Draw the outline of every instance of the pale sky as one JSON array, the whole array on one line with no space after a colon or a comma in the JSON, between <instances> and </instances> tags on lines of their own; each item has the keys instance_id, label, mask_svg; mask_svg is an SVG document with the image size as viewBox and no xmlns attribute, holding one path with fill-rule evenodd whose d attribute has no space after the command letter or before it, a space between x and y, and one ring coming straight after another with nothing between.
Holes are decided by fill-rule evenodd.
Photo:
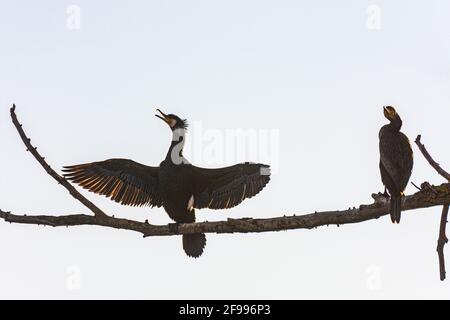
<instances>
[{"instance_id":1,"label":"pale sky","mask_svg":"<svg viewBox=\"0 0 450 320\"><path fill-rule=\"evenodd\" d=\"M94 1L2 1L0 5L0 125L1 149L0 208L19 214L53 214L90 213L49 177L25 149L11 123L8 110L13 103L28 135L53 167L122 157L156 166L164 159L171 138L169 129L153 115L156 106L190 120L190 127L187 156L197 166L226 166L242 161L264 162L276 167L271 181L261 194L228 211L196 211L199 221L246 217L270 217L348 208L372 202L371 193L383 190L378 169L378 129L386 123L381 106L394 104L405 122L403 130L413 141L419 132L432 155L445 167L450 169L450 151L448 147L448 120L450 116L450 2L445 0L419 1L315 1ZM400 226L391 224L389 217L353 225L263 234L209 235L205 254L196 261L184 255L179 237L147 238L133 232L86 226L66 229L0 223L0 298L81 298L202 299L417 298L450 298L450 282L440 282L436 249L441 208L404 212ZM162 209L122 207L105 198L82 191L86 196L109 214L162 225L171 222ZM411 180L417 184L426 180L439 185L442 181L415 148L415 166ZM244 131L254 137L245 149L235 146L229 134L241 135ZM410 185L406 193L416 192Z\"/></svg>"}]
</instances>

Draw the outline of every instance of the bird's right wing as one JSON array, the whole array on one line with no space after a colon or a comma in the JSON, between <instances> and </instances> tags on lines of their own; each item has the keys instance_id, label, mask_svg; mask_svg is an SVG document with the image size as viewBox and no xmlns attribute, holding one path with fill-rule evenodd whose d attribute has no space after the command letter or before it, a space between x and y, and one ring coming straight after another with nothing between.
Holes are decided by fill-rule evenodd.
<instances>
[{"instance_id":1,"label":"bird's right wing","mask_svg":"<svg viewBox=\"0 0 450 320\"><path fill-rule=\"evenodd\" d=\"M130 160L124 159L111 159L105 161L64 167L63 171L65 178L75 183L92 192L109 197L113 200L124 205L137 206L141 206L145 205L162 207L162 200L158 190L158 176L159 168L146 166Z\"/></svg>"}]
</instances>

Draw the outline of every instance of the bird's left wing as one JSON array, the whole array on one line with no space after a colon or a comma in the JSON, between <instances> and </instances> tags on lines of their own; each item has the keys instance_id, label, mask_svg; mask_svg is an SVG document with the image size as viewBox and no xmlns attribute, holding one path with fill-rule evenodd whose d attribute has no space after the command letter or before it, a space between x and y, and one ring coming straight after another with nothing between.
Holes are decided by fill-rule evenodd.
<instances>
[{"instance_id":1,"label":"bird's left wing","mask_svg":"<svg viewBox=\"0 0 450 320\"><path fill-rule=\"evenodd\" d=\"M270 167L266 165L260 164L245 163L219 169L207 169L192 166L192 170L194 185L194 207L199 209L203 208L218 209L223 209L235 207L247 198L251 198L260 192L267 184L270 180Z\"/></svg>"},{"instance_id":2,"label":"bird's left wing","mask_svg":"<svg viewBox=\"0 0 450 320\"><path fill-rule=\"evenodd\" d=\"M130 160L124 159L112 159L104 161L64 167L63 171L65 178L75 183L92 192L109 197L113 200L124 205L137 206L141 206L145 205L162 207L162 200L158 190L158 176L159 168L146 166Z\"/></svg>"}]
</instances>

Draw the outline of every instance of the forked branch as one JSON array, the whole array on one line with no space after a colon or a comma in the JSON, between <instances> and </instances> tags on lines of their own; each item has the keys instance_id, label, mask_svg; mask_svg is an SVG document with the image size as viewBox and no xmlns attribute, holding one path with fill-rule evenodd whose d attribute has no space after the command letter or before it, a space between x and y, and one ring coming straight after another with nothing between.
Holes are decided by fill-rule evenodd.
<instances>
[{"instance_id":1,"label":"forked branch","mask_svg":"<svg viewBox=\"0 0 450 320\"><path fill-rule=\"evenodd\" d=\"M440 274L440 278L443 282L446 277L444 247L448 242L448 238L446 236L446 229L449 207L448 203L443 206L440 223L440 228L437 249L439 260ZM442 176L448 181L450 182L450 174L443 169L441 167L431 156L425 147L421 142L421 135L418 135L415 142L419 148L423 155L432 167Z\"/></svg>"},{"instance_id":2,"label":"forked branch","mask_svg":"<svg viewBox=\"0 0 450 320\"><path fill-rule=\"evenodd\" d=\"M56 216L52 215L20 215L0 210L0 218L11 223L30 224L57 227L92 225L133 231L141 234L145 237L158 236L166 236L202 233L255 233L290 230L295 229L312 229L322 226L352 224L379 218L389 213L388 200L382 194L373 194L374 203L343 210L320 212L296 216L297 215L262 219L243 218L217 222L205 222L186 224L152 225L148 221L142 222L109 216L82 195L67 181L52 169L31 143L18 120L13 106L11 110L11 118L22 140L27 148L48 174L68 190L73 197L85 205L94 215L77 214ZM447 221L448 209L450 203L450 183L445 183L438 186L432 186L425 182L419 191L414 194L404 197L401 210L405 211L436 206L445 206L441 219ZM443 253L443 247L447 240L445 233L445 223L441 222L440 241L438 247L439 252L442 278L442 269L445 278L445 273ZM417 142L424 155L433 167L445 177L446 172L437 165L420 142L420 135Z\"/></svg>"}]
</instances>

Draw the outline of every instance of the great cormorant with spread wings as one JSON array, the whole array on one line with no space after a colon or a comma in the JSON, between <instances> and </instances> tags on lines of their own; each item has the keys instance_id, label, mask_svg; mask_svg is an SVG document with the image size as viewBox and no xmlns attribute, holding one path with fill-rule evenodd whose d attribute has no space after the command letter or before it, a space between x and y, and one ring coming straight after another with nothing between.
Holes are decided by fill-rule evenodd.
<instances>
[{"instance_id":1,"label":"great cormorant with spread wings","mask_svg":"<svg viewBox=\"0 0 450 320\"><path fill-rule=\"evenodd\" d=\"M165 160L157 167L148 166L126 159L111 159L103 161L64 167L65 177L69 180L92 192L106 196L123 205L140 206L163 207L171 219L178 223L195 223L195 209L226 209L235 207L246 199L253 197L261 191L270 180L270 167L263 164L244 163L218 169L209 169L193 166L183 157L183 149L187 127L187 122L172 114L166 114L157 109L160 114L155 115L164 121L172 130L173 138ZM206 238L204 234L183 235L183 248L188 256L197 258L202 255L206 242Z\"/></svg>"}]
</instances>

